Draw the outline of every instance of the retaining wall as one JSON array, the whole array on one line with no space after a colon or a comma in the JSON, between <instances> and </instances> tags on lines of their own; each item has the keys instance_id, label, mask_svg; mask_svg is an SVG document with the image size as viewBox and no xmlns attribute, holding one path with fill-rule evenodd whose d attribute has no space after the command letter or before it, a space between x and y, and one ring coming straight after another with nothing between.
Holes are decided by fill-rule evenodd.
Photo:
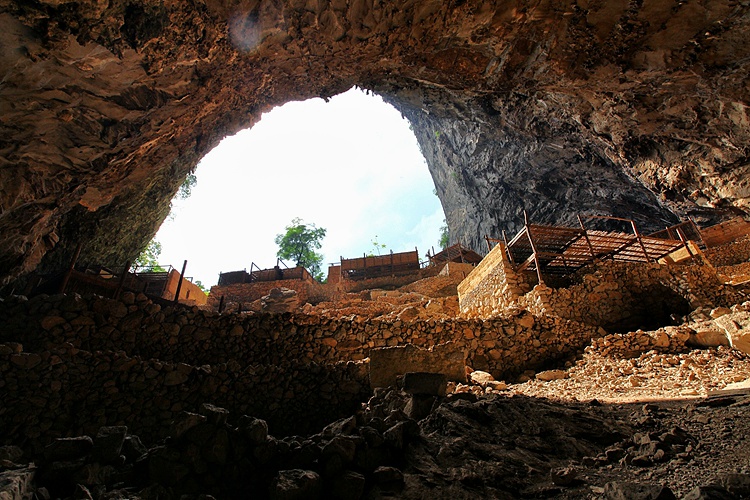
<instances>
[{"instance_id":1,"label":"retaining wall","mask_svg":"<svg viewBox=\"0 0 750 500\"><path fill-rule=\"evenodd\" d=\"M489 371L499 379L513 376L527 369L542 368L581 349L600 331L562 318L536 318L527 312L487 321L477 320L357 321L288 314L220 314L178 306L161 307L141 296L125 293L120 300L72 295L41 296L30 299L13 297L0 301L0 317L6 318L0 337L6 347L0 349L0 440L19 443L18 436L34 440L56 436L66 428L72 433L93 432L100 426L139 422L138 434L151 437L180 410L207 402L226 408L234 415L249 414L267 419L277 434L309 429L311 423L329 421L353 410L367 397L367 363L345 363L366 358L373 347L412 345L427 347L453 341L457 349L467 352L467 361L473 368Z\"/></svg>"}]
</instances>

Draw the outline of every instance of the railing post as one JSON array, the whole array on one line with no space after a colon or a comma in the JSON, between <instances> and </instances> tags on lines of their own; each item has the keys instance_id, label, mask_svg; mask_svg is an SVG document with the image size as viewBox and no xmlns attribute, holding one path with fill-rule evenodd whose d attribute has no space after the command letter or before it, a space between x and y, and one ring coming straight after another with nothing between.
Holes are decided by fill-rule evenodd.
<instances>
[{"instance_id":1,"label":"railing post","mask_svg":"<svg viewBox=\"0 0 750 500\"><path fill-rule=\"evenodd\" d=\"M596 257L593 248L593 247L588 236L587 230L579 213L577 216L580 225L583 232L584 237L587 243L592 259L593 261Z\"/></svg>"},{"instance_id":2,"label":"railing post","mask_svg":"<svg viewBox=\"0 0 750 500\"><path fill-rule=\"evenodd\" d=\"M630 220L632 228L645 256L647 261L649 263L653 261L649 255L644 244L643 244L640 233L638 231L634 220Z\"/></svg>"},{"instance_id":3,"label":"railing post","mask_svg":"<svg viewBox=\"0 0 750 500\"><path fill-rule=\"evenodd\" d=\"M187 260L184 260L184 261L177 288L174 299L174 303L177 304L179 300L179 296L181 291L182 284L185 274L185 272L187 264Z\"/></svg>"},{"instance_id":4,"label":"railing post","mask_svg":"<svg viewBox=\"0 0 750 500\"><path fill-rule=\"evenodd\" d=\"M691 260L694 260L695 257L692 251L690 250L688 242L684 234L680 228L677 228L676 230L680 239L684 246L684 247L690 256Z\"/></svg>"},{"instance_id":5,"label":"railing post","mask_svg":"<svg viewBox=\"0 0 750 500\"><path fill-rule=\"evenodd\" d=\"M64 276L59 288L59 293L64 293L66 289L71 275L74 270L76 264L81 252L83 244L79 243L76 248L73 258L72 258L68 269Z\"/></svg>"},{"instance_id":6,"label":"railing post","mask_svg":"<svg viewBox=\"0 0 750 500\"><path fill-rule=\"evenodd\" d=\"M125 265L116 290L115 293L114 299L118 299L120 295L124 285L125 280L129 272L131 264L128 260Z\"/></svg>"}]
</instances>

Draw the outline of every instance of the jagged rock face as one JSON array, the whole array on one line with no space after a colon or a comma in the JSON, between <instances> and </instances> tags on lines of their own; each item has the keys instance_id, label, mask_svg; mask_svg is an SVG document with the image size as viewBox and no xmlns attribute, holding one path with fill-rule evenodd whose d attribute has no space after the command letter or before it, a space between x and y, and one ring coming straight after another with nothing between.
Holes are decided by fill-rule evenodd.
<instances>
[{"instance_id":1,"label":"jagged rock face","mask_svg":"<svg viewBox=\"0 0 750 500\"><path fill-rule=\"evenodd\" d=\"M331 96L358 85L381 94L410 120L426 157L449 222L452 238L482 249L482 236L518 229L524 208L534 222L571 222L577 212L634 216L644 229L657 228L688 214L712 220L727 211L747 211L750 189L748 88L750 5L733 0L701 1L460 1L299 0L87 1L44 0L37 3L0 0L0 110L0 273L5 283L39 265L46 270L66 262L78 242L84 245L81 259L116 264L132 258L153 234L168 211L169 200L187 173L223 136L253 125L264 111L291 100Z\"/></svg>"}]
</instances>

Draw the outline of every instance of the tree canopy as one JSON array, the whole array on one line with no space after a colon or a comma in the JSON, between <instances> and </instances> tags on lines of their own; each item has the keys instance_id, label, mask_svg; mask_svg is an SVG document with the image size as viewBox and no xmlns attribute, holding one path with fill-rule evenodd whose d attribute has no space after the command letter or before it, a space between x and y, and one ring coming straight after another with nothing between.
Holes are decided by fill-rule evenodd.
<instances>
[{"instance_id":1,"label":"tree canopy","mask_svg":"<svg viewBox=\"0 0 750 500\"><path fill-rule=\"evenodd\" d=\"M316 280L321 281L323 277L322 269L323 255L314 251L321 248L321 240L326 236L326 229L317 227L313 224L304 223L300 218L294 218L286 228L286 233L277 235L274 242L280 247L276 255L282 259L293 261L298 266L305 267L313 276Z\"/></svg>"},{"instance_id":2,"label":"tree canopy","mask_svg":"<svg viewBox=\"0 0 750 500\"><path fill-rule=\"evenodd\" d=\"M446 249L449 245L449 229L446 221L444 218L443 224L440 229L440 235L439 244L442 249Z\"/></svg>"},{"instance_id":3,"label":"tree canopy","mask_svg":"<svg viewBox=\"0 0 750 500\"><path fill-rule=\"evenodd\" d=\"M150 268L150 271L155 272L165 272L166 270L159 265L158 259L161 253L162 249L161 243L154 239L152 239L147 246L138 256L135 260L132 267L134 270L146 268Z\"/></svg>"}]
</instances>

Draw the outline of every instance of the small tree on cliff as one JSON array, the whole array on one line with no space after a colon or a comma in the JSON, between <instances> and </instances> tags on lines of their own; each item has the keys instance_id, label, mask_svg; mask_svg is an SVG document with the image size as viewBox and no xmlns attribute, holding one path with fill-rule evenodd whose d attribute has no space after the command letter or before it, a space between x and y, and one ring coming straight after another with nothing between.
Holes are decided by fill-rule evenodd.
<instances>
[{"instance_id":1,"label":"small tree on cliff","mask_svg":"<svg viewBox=\"0 0 750 500\"><path fill-rule=\"evenodd\" d=\"M300 218L296 218L291 221L290 225L286 226L286 233L276 235L275 242L279 247L277 257L295 262L297 266L305 267L313 276L316 280L321 281L323 277L321 270L321 266L323 261L323 255L314 251L321 248L321 241L326 235L326 228L317 228L315 224L306 224Z\"/></svg>"},{"instance_id":2,"label":"small tree on cliff","mask_svg":"<svg viewBox=\"0 0 750 500\"><path fill-rule=\"evenodd\" d=\"M443 224L440 229L440 234L439 245L442 249L446 249L449 245L449 229L446 221L444 218Z\"/></svg>"}]
</instances>

